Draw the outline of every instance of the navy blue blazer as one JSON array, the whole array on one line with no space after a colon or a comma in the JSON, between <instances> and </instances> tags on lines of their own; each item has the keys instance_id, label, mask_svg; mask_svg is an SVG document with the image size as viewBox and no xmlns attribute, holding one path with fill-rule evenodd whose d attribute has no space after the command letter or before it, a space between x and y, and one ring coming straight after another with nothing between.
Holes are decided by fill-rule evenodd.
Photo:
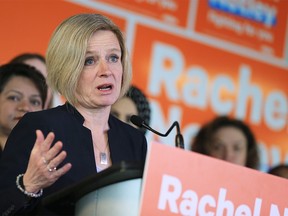
<instances>
[{"instance_id":1,"label":"navy blue blazer","mask_svg":"<svg viewBox=\"0 0 288 216\"><path fill-rule=\"evenodd\" d=\"M36 139L36 130L40 128L45 136L51 131L55 133L54 143L59 140L63 142L63 148L67 153L67 157L62 164L69 162L72 164L72 169L52 185L44 190L43 197L81 180L88 176L96 173L96 167L91 133L90 130L83 126L84 119L80 113L70 104L66 104L47 110L27 113L13 129L7 141L0 163L0 214L14 212L22 208L33 208L38 203L39 199L35 199L35 201L30 200L29 205L25 207L25 203L27 203L27 197L21 192L16 187L15 181L18 174L25 173L27 167L30 154ZM109 123L108 139L112 164L119 163L122 161L129 162L143 162L144 164L147 150L147 142L144 133L110 115L108 123Z\"/></svg>"}]
</instances>

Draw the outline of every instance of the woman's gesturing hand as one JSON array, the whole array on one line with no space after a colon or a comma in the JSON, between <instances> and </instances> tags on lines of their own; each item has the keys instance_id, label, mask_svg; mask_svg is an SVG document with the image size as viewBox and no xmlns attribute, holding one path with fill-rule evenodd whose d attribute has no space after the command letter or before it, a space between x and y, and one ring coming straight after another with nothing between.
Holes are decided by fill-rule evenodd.
<instances>
[{"instance_id":1,"label":"woman's gesturing hand","mask_svg":"<svg viewBox=\"0 0 288 216\"><path fill-rule=\"evenodd\" d=\"M23 178L23 183L27 192L35 193L42 189L43 189L51 185L70 170L72 166L69 162L61 167L57 167L66 157L67 153L62 150L63 143L60 141L56 142L54 146L51 149L51 145L55 137L54 133L52 132L49 133L45 139L42 131L38 130L36 132L36 140L30 156L28 166Z\"/></svg>"}]
</instances>

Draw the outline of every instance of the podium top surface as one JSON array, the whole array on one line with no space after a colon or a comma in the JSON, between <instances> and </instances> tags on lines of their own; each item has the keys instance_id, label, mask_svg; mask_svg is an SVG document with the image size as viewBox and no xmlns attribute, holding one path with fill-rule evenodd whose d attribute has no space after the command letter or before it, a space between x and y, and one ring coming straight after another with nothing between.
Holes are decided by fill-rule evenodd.
<instances>
[{"instance_id":1,"label":"podium top surface","mask_svg":"<svg viewBox=\"0 0 288 216\"><path fill-rule=\"evenodd\" d=\"M137 178L142 178L143 174L144 164L140 164L121 162L122 163L112 165L112 166L94 175L90 176L75 184L71 185L56 192L46 197L42 200L42 206L49 207L57 208L58 205L65 206L74 206L76 201L88 193L103 187L116 183Z\"/></svg>"}]
</instances>

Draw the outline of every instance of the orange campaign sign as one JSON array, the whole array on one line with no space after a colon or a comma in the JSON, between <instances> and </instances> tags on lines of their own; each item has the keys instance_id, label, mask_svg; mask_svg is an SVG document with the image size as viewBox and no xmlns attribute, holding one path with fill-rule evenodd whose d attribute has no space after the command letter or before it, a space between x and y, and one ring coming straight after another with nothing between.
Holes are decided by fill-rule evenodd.
<instances>
[{"instance_id":1,"label":"orange campaign sign","mask_svg":"<svg viewBox=\"0 0 288 216\"><path fill-rule=\"evenodd\" d=\"M287 81L287 71L281 68L245 57L194 41L188 36L180 36L158 30L142 25L138 25L136 33L133 55L134 69L135 76L134 81L141 89L145 89L154 109L152 114L156 112L151 124L154 129L160 129L162 122L168 122L167 125L171 125L174 119L180 122L185 141L186 149L190 146L192 130L200 124L211 119L216 115L227 114L241 119L249 124L255 134L262 152L262 170L267 169L272 160L268 153L270 148L274 150L274 155L284 161L287 157L288 148L287 143L287 114L288 110L287 101L288 90ZM172 143L172 140L168 141L161 138L149 137L149 140L157 140L161 142Z\"/></svg>"},{"instance_id":2,"label":"orange campaign sign","mask_svg":"<svg viewBox=\"0 0 288 216\"><path fill-rule=\"evenodd\" d=\"M153 142L150 147L146 160L146 164L143 177L142 194L140 206L140 216L154 215L161 216L174 216L178 215L193 216L199 215L214 216L221 216L225 215L230 216L288 216L288 210L287 192L288 184L288 180L258 171L192 152Z\"/></svg>"},{"instance_id":3,"label":"orange campaign sign","mask_svg":"<svg viewBox=\"0 0 288 216\"><path fill-rule=\"evenodd\" d=\"M145 15L163 22L177 26L185 27L186 26L189 13L189 9L190 1L188 0L174 1L175 0L165 1L156 1L122 0L121 1L117 0L92 0L96 2L101 2L109 4L120 7L120 8L124 8L134 13L139 13L137 14Z\"/></svg>"},{"instance_id":4,"label":"orange campaign sign","mask_svg":"<svg viewBox=\"0 0 288 216\"><path fill-rule=\"evenodd\" d=\"M202 1L198 1L197 15L195 23L195 31L238 44L242 46L250 48L264 54L273 56L284 59L285 57L285 35L287 23L287 15L288 1L284 0L274 1L268 0L234 1L212 0Z\"/></svg>"},{"instance_id":5,"label":"orange campaign sign","mask_svg":"<svg viewBox=\"0 0 288 216\"><path fill-rule=\"evenodd\" d=\"M8 62L17 55L28 52L29 53L36 52L45 55L49 40L53 32L60 23L65 19L73 15L81 13L100 13L97 10L77 4L73 4L68 1L0 1L0 12L1 16L0 23L1 28L5 33L1 34L0 39L0 64L4 64ZM107 16L113 20L123 31L126 26L126 21L122 18L114 15L101 12L102 14ZM13 16L11 16L12 10L13 12Z\"/></svg>"}]
</instances>

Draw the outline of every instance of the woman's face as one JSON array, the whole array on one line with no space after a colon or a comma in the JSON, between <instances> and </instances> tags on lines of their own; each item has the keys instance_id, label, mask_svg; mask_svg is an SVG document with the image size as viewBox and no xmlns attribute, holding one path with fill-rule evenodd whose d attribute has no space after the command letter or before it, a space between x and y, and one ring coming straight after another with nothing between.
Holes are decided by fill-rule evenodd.
<instances>
[{"instance_id":1,"label":"woman's face","mask_svg":"<svg viewBox=\"0 0 288 216\"><path fill-rule=\"evenodd\" d=\"M132 99L128 97L123 97L114 104L112 106L111 110L111 114L113 115L122 121L131 125L136 128L136 126L130 122L130 117L133 115L138 115L137 107L136 106Z\"/></svg>"},{"instance_id":2,"label":"woman's face","mask_svg":"<svg viewBox=\"0 0 288 216\"><path fill-rule=\"evenodd\" d=\"M245 136L242 131L236 128L231 126L226 126L228 127L223 127L217 130L213 135L211 143L210 142L207 151L208 149L208 154L213 157L227 161L236 164L243 166L247 165L246 164L247 156L247 150L248 144Z\"/></svg>"},{"instance_id":3,"label":"woman's face","mask_svg":"<svg viewBox=\"0 0 288 216\"><path fill-rule=\"evenodd\" d=\"M123 72L121 60L121 49L117 37L110 31L101 30L94 33L89 41L86 53L85 64L78 83L76 91L76 95L80 105L84 107L89 108L101 107L110 106L118 99L120 92L121 88L122 76Z\"/></svg>"},{"instance_id":4,"label":"woman's face","mask_svg":"<svg viewBox=\"0 0 288 216\"><path fill-rule=\"evenodd\" d=\"M42 102L41 98L40 93L34 84L31 80L25 77L19 76L15 76L10 79L5 86L0 96L0 130L5 133L8 134L23 116L24 114L28 112L42 110Z\"/></svg>"}]
</instances>

